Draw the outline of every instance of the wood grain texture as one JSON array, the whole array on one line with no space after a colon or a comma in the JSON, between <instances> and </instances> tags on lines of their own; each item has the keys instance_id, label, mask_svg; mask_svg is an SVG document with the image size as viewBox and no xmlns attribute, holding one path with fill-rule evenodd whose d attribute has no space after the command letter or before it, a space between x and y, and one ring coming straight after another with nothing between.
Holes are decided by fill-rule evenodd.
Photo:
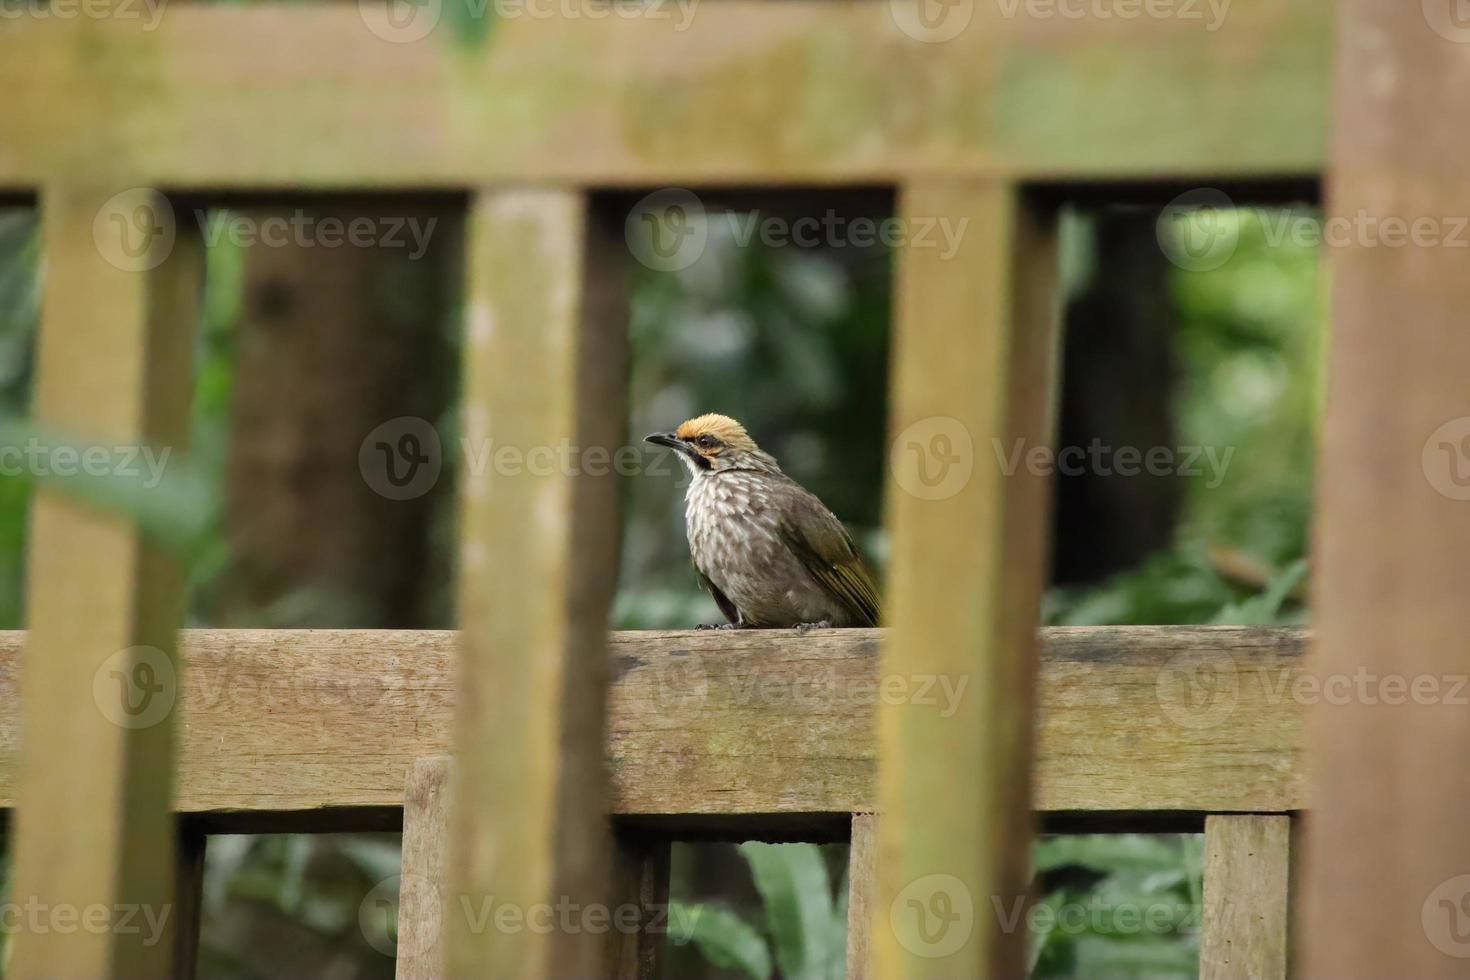
<instances>
[{"instance_id":1,"label":"wood grain texture","mask_svg":"<svg viewBox=\"0 0 1470 980\"><path fill-rule=\"evenodd\" d=\"M1204 906L1200 944L1200 978L1207 980L1286 980L1288 964L1291 818L1287 816L1235 815L1210 815L1205 824Z\"/></svg>"},{"instance_id":2,"label":"wood grain texture","mask_svg":"<svg viewBox=\"0 0 1470 980\"><path fill-rule=\"evenodd\" d=\"M1024 895L1028 889L1037 625L1044 572L1048 481L1033 467L1007 472L998 458L1017 442L1028 449L1050 445L1058 314L1050 285L1056 268L1054 228L1025 207L1014 184L952 181L909 183L901 193L900 217L914 227L949 221L960 245L953 256L915 240L899 254L893 424L888 501L892 546L887 606L890 631L882 665L885 677L970 685L950 713L916 701L891 699L879 711L880 890L873 936L874 970L884 978L1007 977L1024 973L1023 935L1002 930L982 909ZM930 910L945 908L934 929Z\"/></svg>"},{"instance_id":3,"label":"wood grain texture","mask_svg":"<svg viewBox=\"0 0 1470 980\"><path fill-rule=\"evenodd\" d=\"M152 192L90 186L48 191L43 200L46 276L34 416L56 450L42 460L55 475L37 490L28 545L28 623L23 673L25 745L19 780L12 902L71 908L79 920L89 910L136 905L159 915L173 903L175 826L169 808L173 752L171 704L179 687L172 653L183 600L178 571L129 521L81 503L61 486L82 479L64 477L62 450L71 452L71 470L84 452L119 463L118 447L184 448L192 389L193 340L203 278L202 253L196 237L163 235L165 203ZM8 976L163 976L173 955L172 921L151 944L146 930L88 929L26 931L16 937Z\"/></svg>"},{"instance_id":4,"label":"wood grain texture","mask_svg":"<svg viewBox=\"0 0 1470 980\"><path fill-rule=\"evenodd\" d=\"M852 815L848 869L848 907L846 973L848 980L875 980L871 959L871 932L876 913L878 865L878 816L870 813L856 813Z\"/></svg>"},{"instance_id":5,"label":"wood grain texture","mask_svg":"<svg viewBox=\"0 0 1470 980\"><path fill-rule=\"evenodd\" d=\"M449 846L448 827L450 810L449 781L451 762L446 756L414 760L409 769L404 794L402 857L396 939L395 977L399 980L438 980L446 976L443 941L445 916L453 913L453 905L447 901L446 859Z\"/></svg>"},{"instance_id":6,"label":"wood grain texture","mask_svg":"<svg viewBox=\"0 0 1470 980\"><path fill-rule=\"evenodd\" d=\"M1465 382L1470 366L1469 190L1463 166L1470 149L1470 54L1462 3L1387 4L1348 0L1341 4L1328 213L1347 232L1331 251L1332 337L1313 553L1313 618L1319 629L1312 666L1319 682L1337 693L1314 712L1310 744L1315 810L1306 822L1302 976L1440 978L1465 975L1470 948L1470 836L1464 831L1470 768L1460 764L1470 744L1470 716L1463 687L1470 674L1470 479L1470 409Z\"/></svg>"},{"instance_id":7,"label":"wood grain texture","mask_svg":"<svg viewBox=\"0 0 1470 980\"><path fill-rule=\"evenodd\" d=\"M617 474L573 465L536 466L541 454L555 461L558 446L613 448L622 442L623 413L612 414L601 395L621 390L626 332L622 324L583 316L586 251L587 200L582 193L558 190L509 189L478 194L471 205L464 417L466 438L482 462L492 448L522 447L526 467L470 466L464 476L460 587L461 656L455 738L455 808L451 823L450 881L456 898L517 907L528 923L539 909L608 904L610 842L606 769L607 618L616 576L620 515ZM551 930L486 928L454 914L445 925L449 975L524 978L594 975L604 962L604 938L558 915Z\"/></svg>"},{"instance_id":8,"label":"wood grain texture","mask_svg":"<svg viewBox=\"0 0 1470 980\"><path fill-rule=\"evenodd\" d=\"M797 820L876 810L876 711L884 698L919 698L946 712L953 699L936 681L883 687L878 654L882 630L835 630L809 633L654 631L611 633L608 754L614 812L629 818L677 817L687 831L716 826L718 814L788 815ZM1301 745L1304 633L1298 630L1203 627L1045 628L1040 665L1036 807L1046 813L1283 812L1305 808ZM259 814L300 815L290 827L361 826L314 810L346 808L338 817L402 806L404 780L415 758L449 753L454 704L454 632L284 630L184 631L179 644L188 680L179 705L176 808L207 820L213 833L256 826ZM18 663L23 634L0 632L0 804L14 806L18 761Z\"/></svg>"},{"instance_id":9,"label":"wood grain texture","mask_svg":"<svg viewBox=\"0 0 1470 980\"><path fill-rule=\"evenodd\" d=\"M723 0L717 3L651 5L646 17L609 16L606 4L558 18L509 16L484 25L485 41L464 43L446 20L420 42L396 43L372 32L361 13L373 5L169 5L156 25L118 18L18 18L0 32L0 90L36 94L0 102L0 185L26 186L69 174L106 172L175 187L464 187L517 179L627 185L703 183L889 182L924 174L1004 174L1051 177L1316 174L1324 160L1332 9L1331 0L1234 0L1221 24L1199 3L1188 16L1030 17L1028 5L957 2L942 9L959 33L939 44L910 37L916 7L905 1L835 4L814 0ZM429 18L449 5L419 5Z\"/></svg>"}]
</instances>

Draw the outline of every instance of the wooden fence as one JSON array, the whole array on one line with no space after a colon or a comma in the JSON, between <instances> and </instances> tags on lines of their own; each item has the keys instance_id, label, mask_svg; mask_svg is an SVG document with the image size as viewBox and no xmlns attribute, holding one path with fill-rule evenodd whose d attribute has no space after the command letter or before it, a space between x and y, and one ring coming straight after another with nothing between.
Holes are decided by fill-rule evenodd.
<instances>
[{"instance_id":1,"label":"wooden fence","mask_svg":"<svg viewBox=\"0 0 1470 980\"><path fill-rule=\"evenodd\" d=\"M772 839L853 837L853 975L884 978L1018 976L1024 939L989 910L1026 892L1033 804L1054 827L1204 827L1207 847L1203 975L1284 976L1291 816L1305 807L1301 703L1276 682L1300 670L1303 637L1289 632L1184 629L1052 631L1034 652L1047 503L1045 482L988 466L992 438L1046 443L1053 395L1057 207L1079 196L1167 201L1185 187L1219 187L1237 198L1330 177L1330 214L1452 218L1465 212L1470 55L1450 4L1237 0L1212 28L1188 4L1111 7L1075 18L1043 4L722 0L699 7L686 27L576 1L555 14L429 25L364 4L167 7L154 24L122 2L66 18L32 10L0 23L0 190L41 204L47 269L35 414L44 424L120 444L183 444L202 248L191 228L161 222L170 202L339 191L454 191L468 196L465 424L470 435L516 445L620 442L626 353L612 249L586 221L590 193L605 188L874 184L899 188L899 219L970 218L957 255L899 248L891 433L942 416L973 438L975 470L960 493L932 501L889 485L888 634L626 634L604 637L619 518L613 479L471 476L463 487L461 635L207 632L175 638L182 592L175 572L132 526L41 491L30 538L28 638L6 638L2 781L17 809L12 896L78 907L178 903L176 946L163 950L122 929L23 932L9 967L15 977L186 975L204 832L404 826L411 970L494 977L649 976L657 969L655 936L477 929L431 897L491 895L516 906L654 899L663 889L670 836L719 833ZM1451 675L1464 669L1470 511L1431 476L1425 440L1466 411L1465 253L1415 237L1392 246L1355 239L1334 250L1334 343L1314 576L1318 671ZM1470 716L1449 707L1358 703L1317 713L1302 960L1307 976L1453 975L1464 947L1437 932L1437 892L1470 867L1470 839L1460 824L1470 771L1451 762L1470 740ZM965 677L970 693L951 714L871 695L866 683ZM800 689L837 680L832 697L750 698L740 681L757 675ZM968 901L970 920L934 941L910 908L955 914ZM454 756L452 793L433 757Z\"/></svg>"}]
</instances>

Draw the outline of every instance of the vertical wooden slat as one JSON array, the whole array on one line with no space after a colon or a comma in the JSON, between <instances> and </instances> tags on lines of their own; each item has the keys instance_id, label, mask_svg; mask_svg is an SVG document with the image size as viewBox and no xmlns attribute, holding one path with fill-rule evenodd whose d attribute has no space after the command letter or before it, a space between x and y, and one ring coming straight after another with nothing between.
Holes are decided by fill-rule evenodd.
<instances>
[{"instance_id":1,"label":"vertical wooden slat","mask_svg":"<svg viewBox=\"0 0 1470 980\"><path fill-rule=\"evenodd\" d=\"M884 704L880 711L880 889L873 935L874 971L886 978L1014 977L1024 973L1024 930L1001 931L993 909L1024 901L1027 891L1033 686L1038 600L1044 574L1048 480L1025 466L1025 451L1049 442L1057 320L1052 292L1055 261L1053 222L1031 215L1010 183L954 180L909 184L900 197L908 244L900 251L892 454L888 504L894 543L886 614L891 628L883 660ZM964 688L954 714L943 713L918 693L936 680ZM1003 467L1020 440L1021 464L1008 476Z\"/></svg>"},{"instance_id":2,"label":"vertical wooden slat","mask_svg":"<svg viewBox=\"0 0 1470 980\"><path fill-rule=\"evenodd\" d=\"M570 191L513 189L478 195L471 210L464 430L473 460L465 472L461 585L462 661L455 758L450 900L515 906L527 927L497 928L451 911L446 933L450 975L519 978L595 975L603 963L605 936L580 927L580 908L607 902L609 839L604 765L607 615L614 581L619 517L615 479L585 456L558 457L560 447L616 446L625 424L618 395L625 386L625 330L583 315L586 198ZM510 466L491 453L506 446L524 454L524 466ZM579 908L569 918L559 913L558 903Z\"/></svg>"},{"instance_id":3,"label":"vertical wooden slat","mask_svg":"<svg viewBox=\"0 0 1470 980\"><path fill-rule=\"evenodd\" d=\"M878 859L878 817L874 814L856 813L852 815L848 871L848 923L846 973L848 980L871 980L874 976L871 961L871 935L877 889Z\"/></svg>"},{"instance_id":4,"label":"vertical wooden slat","mask_svg":"<svg viewBox=\"0 0 1470 980\"><path fill-rule=\"evenodd\" d=\"M409 770L405 787L401 869L396 940L395 976L400 980L436 980L444 975L444 918L450 909L444 900L447 888L445 865L450 807L449 792L449 759L442 757L417 759Z\"/></svg>"},{"instance_id":5,"label":"vertical wooden slat","mask_svg":"<svg viewBox=\"0 0 1470 980\"><path fill-rule=\"evenodd\" d=\"M1205 822L1204 904L1201 941L1201 980L1283 980L1287 976L1291 818L1284 815L1210 815Z\"/></svg>"},{"instance_id":6,"label":"vertical wooden slat","mask_svg":"<svg viewBox=\"0 0 1470 980\"><path fill-rule=\"evenodd\" d=\"M126 519L82 506L44 485L35 499L28 557L28 635L22 678L24 740L12 902L50 906L85 923L89 908L116 924L128 908L140 923L150 912L163 930L84 927L62 931L50 925L18 935L9 976L165 976L173 953L174 822L170 809L173 704L178 692L173 653L182 600L178 572ZM44 426L105 446L182 447L188 426L194 333L202 276L202 252L195 236L171 233L171 217L162 198L141 189L110 195L68 186L43 195L45 282L35 414Z\"/></svg>"},{"instance_id":7,"label":"vertical wooden slat","mask_svg":"<svg viewBox=\"0 0 1470 980\"><path fill-rule=\"evenodd\" d=\"M175 928L173 966L170 975L175 980L193 980L197 975L202 922L204 877L207 846L207 835L186 825L181 827L178 837L175 865Z\"/></svg>"},{"instance_id":8,"label":"vertical wooden slat","mask_svg":"<svg viewBox=\"0 0 1470 980\"><path fill-rule=\"evenodd\" d=\"M666 839L620 834L614 862L610 941L607 948L608 962L601 975L612 980L660 980L663 976L663 955L667 934L667 916L671 863L671 842ZM630 931L625 927L634 921L632 908L637 909L636 930Z\"/></svg>"},{"instance_id":9,"label":"vertical wooden slat","mask_svg":"<svg viewBox=\"0 0 1470 980\"><path fill-rule=\"evenodd\" d=\"M1308 751L1311 810L1306 818L1300 975L1311 977L1465 976L1470 958L1470 840L1465 817L1470 796L1470 724L1466 680L1470 673L1470 326L1470 183L1465 179L1470 143L1470 35L1455 3L1393 3L1347 0L1340 6L1329 207L1333 222L1330 373L1313 558L1316 643L1312 665L1323 692L1313 707Z\"/></svg>"}]
</instances>

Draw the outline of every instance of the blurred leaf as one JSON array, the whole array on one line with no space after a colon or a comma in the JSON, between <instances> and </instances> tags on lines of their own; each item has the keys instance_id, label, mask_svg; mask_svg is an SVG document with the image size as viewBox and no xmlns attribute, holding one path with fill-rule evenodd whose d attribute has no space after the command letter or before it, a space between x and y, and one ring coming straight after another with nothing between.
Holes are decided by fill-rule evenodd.
<instances>
[{"instance_id":1,"label":"blurred leaf","mask_svg":"<svg viewBox=\"0 0 1470 980\"><path fill-rule=\"evenodd\" d=\"M740 970L753 980L769 980L772 974L771 958L764 939L756 929L730 910L707 904L689 904L671 900L669 910L669 940L677 944L694 943L709 962L717 967Z\"/></svg>"},{"instance_id":2,"label":"blurred leaf","mask_svg":"<svg viewBox=\"0 0 1470 980\"><path fill-rule=\"evenodd\" d=\"M812 844L792 844L782 845L748 842L739 846L750 865L754 882L764 901L768 931L771 935L777 961L785 980L823 980L830 975L837 945L834 941L838 928L827 870L819 848Z\"/></svg>"},{"instance_id":3,"label":"blurred leaf","mask_svg":"<svg viewBox=\"0 0 1470 980\"><path fill-rule=\"evenodd\" d=\"M0 446L36 448L49 460L32 472L15 472L11 466L0 471L0 480L39 484L99 510L131 519L150 539L174 552L188 554L199 548L214 525L215 495L202 476L168 448L117 447L101 441L71 439L19 418L0 418ZM83 465L68 465L69 475L59 475L52 470L49 454L63 449L80 458L91 448L100 448L107 454L109 473L92 473ZM130 457L114 451L124 448Z\"/></svg>"},{"instance_id":4,"label":"blurred leaf","mask_svg":"<svg viewBox=\"0 0 1470 980\"><path fill-rule=\"evenodd\" d=\"M413 2L442 3L442 15L454 40L463 48L473 50L485 46L493 35L498 24L498 6L488 0L413 0Z\"/></svg>"},{"instance_id":5,"label":"blurred leaf","mask_svg":"<svg viewBox=\"0 0 1470 980\"><path fill-rule=\"evenodd\" d=\"M1134 834L1074 835L1047 837L1036 842L1033 851L1033 866L1042 871L1073 865L1109 872L1122 870L1137 871L1175 870L1181 866L1181 848L1169 839L1154 835Z\"/></svg>"}]
</instances>

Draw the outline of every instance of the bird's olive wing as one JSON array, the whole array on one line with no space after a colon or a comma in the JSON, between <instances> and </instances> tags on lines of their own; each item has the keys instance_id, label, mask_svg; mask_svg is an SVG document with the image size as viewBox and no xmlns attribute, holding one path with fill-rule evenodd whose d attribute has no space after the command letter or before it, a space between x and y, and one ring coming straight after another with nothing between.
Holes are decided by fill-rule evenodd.
<instances>
[{"instance_id":1,"label":"bird's olive wing","mask_svg":"<svg viewBox=\"0 0 1470 980\"><path fill-rule=\"evenodd\" d=\"M727 621L733 624L740 622L740 615L738 609L708 577L696 566L695 571L703 587L709 592Z\"/></svg>"},{"instance_id":2,"label":"bird's olive wing","mask_svg":"<svg viewBox=\"0 0 1470 980\"><path fill-rule=\"evenodd\" d=\"M868 626L878 626L879 602L876 588L845 527L819 500L803 490L797 500L783 516L780 532L786 543L821 587L845 606L857 623Z\"/></svg>"}]
</instances>

